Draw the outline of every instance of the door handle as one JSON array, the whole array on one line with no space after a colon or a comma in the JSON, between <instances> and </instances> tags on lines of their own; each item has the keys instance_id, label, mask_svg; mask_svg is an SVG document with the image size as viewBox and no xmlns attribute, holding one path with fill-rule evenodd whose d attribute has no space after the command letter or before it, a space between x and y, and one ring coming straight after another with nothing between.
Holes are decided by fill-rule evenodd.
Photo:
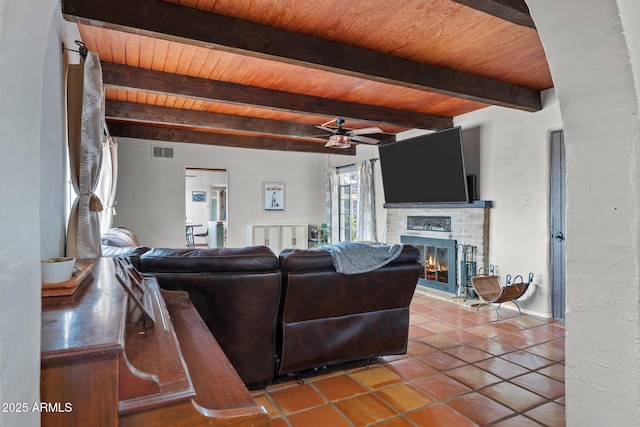
<instances>
[{"instance_id":1,"label":"door handle","mask_svg":"<svg viewBox=\"0 0 640 427\"><path fill-rule=\"evenodd\" d=\"M556 241L561 242L565 240L565 238L564 234L560 231L557 232L553 235L555 236L553 236Z\"/></svg>"}]
</instances>

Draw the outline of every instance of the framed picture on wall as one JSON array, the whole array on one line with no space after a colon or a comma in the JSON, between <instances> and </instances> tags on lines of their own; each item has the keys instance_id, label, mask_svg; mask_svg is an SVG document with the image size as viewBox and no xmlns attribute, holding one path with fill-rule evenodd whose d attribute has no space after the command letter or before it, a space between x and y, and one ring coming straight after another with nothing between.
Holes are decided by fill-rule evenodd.
<instances>
[{"instance_id":1,"label":"framed picture on wall","mask_svg":"<svg viewBox=\"0 0 640 427\"><path fill-rule=\"evenodd\" d=\"M206 192L204 191L193 191L192 194L192 202L205 202L206 200Z\"/></svg>"},{"instance_id":2,"label":"framed picture on wall","mask_svg":"<svg viewBox=\"0 0 640 427\"><path fill-rule=\"evenodd\" d=\"M273 212L285 212L285 184L276 182L263 182L263 205L264 211Z\"/></svg>"}]
</instances>

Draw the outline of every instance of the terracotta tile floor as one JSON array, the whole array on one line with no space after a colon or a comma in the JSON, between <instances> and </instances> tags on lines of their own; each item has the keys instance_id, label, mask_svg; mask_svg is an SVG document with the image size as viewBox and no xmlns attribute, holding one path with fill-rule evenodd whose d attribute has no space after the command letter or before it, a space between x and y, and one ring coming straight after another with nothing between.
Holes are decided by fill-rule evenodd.
<instances>
[{"instance_id":1,"label":"terracotta tile floor","mask_svg":"<svg viewBox=\"0 0 640 427\"><path fill-rule=\"evenodd\" d=\"M411 307L410 339L407 354L376 358L368 367L361 363L319 371L300 380L293 378L281 380L262 391L253 391L254 398L269 411L273 427L316 427L367 426L390 427L420 426L449 427L478 426L513 427L544 426L565 426L564 397L564 325L553 320L523 315L503 307L501 321L490 307L484 305L479 311L416 292Z\"/></svg>"}]
</instances>

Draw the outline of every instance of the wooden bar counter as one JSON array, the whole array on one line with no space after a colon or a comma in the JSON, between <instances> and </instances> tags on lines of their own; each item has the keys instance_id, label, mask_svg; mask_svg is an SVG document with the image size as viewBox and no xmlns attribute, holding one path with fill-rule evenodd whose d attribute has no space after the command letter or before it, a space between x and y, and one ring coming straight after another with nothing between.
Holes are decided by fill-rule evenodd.
<instances>
[{"instance_id":1,"label":"wooden bar counter","mask_svg":"<svg viewBox=\"0 0 640 427\"><path fill-rule=\"evenodd\" d=\"M270 426L270 419L264 408L257 405L184 292L161 291L153 278L148 277L142 282L145 288L143 293L154 322L152 327L144 327L146 317L116 278L118 268L113 258L90 259L97 264L85 281L69 296L43 297L42 312L41 375L41 401L48 405L48 410L42 412L42 426L199 426Z\"/></svg>"}]
</instances>

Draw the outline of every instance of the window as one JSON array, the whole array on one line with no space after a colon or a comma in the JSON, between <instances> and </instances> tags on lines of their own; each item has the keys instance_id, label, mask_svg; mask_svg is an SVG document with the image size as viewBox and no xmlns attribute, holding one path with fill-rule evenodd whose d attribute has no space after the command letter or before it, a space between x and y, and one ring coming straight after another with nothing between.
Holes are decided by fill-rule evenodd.
<instances>
[{"instance_id":1,"label":"window","mask_svg":"<svg viewBox=\"0 0 640 427\"><path fill-rule=\"evenodd\" d=\"M356 240L356 225L358 205L358 186L355 166L340 168L338 172L339 200L339 240L348 242Z\"/></svg>"}]
</instances>

